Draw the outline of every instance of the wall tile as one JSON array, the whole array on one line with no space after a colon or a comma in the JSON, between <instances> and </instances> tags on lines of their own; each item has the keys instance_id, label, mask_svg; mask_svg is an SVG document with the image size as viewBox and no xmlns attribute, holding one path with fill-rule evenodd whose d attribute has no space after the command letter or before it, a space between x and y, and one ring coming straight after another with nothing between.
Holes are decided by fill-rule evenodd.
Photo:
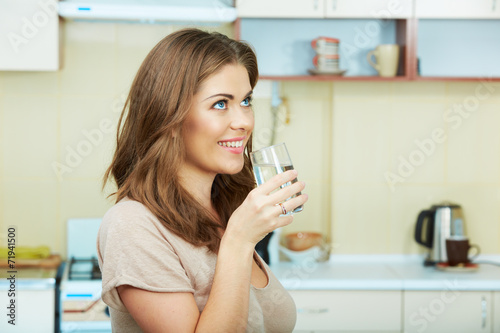
<instances>
[{"instance_id":1,"label":"wall tile","mask_svg":"<svg viewBox=\"0 0 500 333\"><path fill-rule=\"evenodd\" d=\"M447 89L448 92L447 97L451 106L454 104L460 104L469 103L474 106L474 102L478 102L481 104L500 104L500 82L489 82L487 79L482 80L471 82L451 82L447 83L448 88Z\"/></svg>"},{"instance_id":2,"label":"wall tile","mask_svg":"<svg viewBox=\"0 0 500 333\"><path fill-rule=\"evenodd\" d=\"M4 113L1 125L2 129L3 163L3 176L7 179L38 178L54 178L52 163L57 160L58 120L58 100L54 97L11 95L3 95L3 107Z\"/></svg>"},{"instance_id":3,"label":"wall tile","mask_svg":"<svg viewBox=\"0 0 500 333\"><path fill-rule=\"evenodd\" d=\"M5 123L4 118L3 93L2 95L1 90L0 91L0 182L4 177L4 140L5 142L3 124ZM0 75L0 81L1 79L1 73Z\"/></svg>"},{"instance_id":4,"label":"wall tile","mask_svg":"<svg viewBox=\"0 0 500 333\"><path fill-rule=\"evenodd\" d=\"M418 103L423 102L438 102L446 100L446 83L442 82L404 82L400 83L394 82L393 85L393 100L396 102L402 102L417 101Z\"/></svg>"},{"instance_id":5,"label":"wall tile","mask_svg":"<svg viewBox=\"0 0 500 333\"><path fill-rule=\"evenodd\" d=\"M59 189L56 180L22 180L4 180L0 190L3 194L3 207L1 213L4 227L11 225L15 225L17 229L18 241L18 246L37 246L46 245L50 247L54 252L58 252L63 235L57 226L58 216L58 207Z\"/></svg>"},{"instance_id":6,"label":"wall tile","mask_svg":"<svg viewBox=\"0 0 500 333\"><path fill-rule=\"evenodd\" d=\"M485 104L478 107L476 111L469 113L466 118L457 115L453 116L460 120L460 123L456 122L449 125L448 155L448 162L447 166L448 180L451 183L474 183L493 184L500 185L500 155L499 151L500 143L500 111L499 106L491 104Z\"/></svg>"},{"instance_id":7,"label":"wall tile","mask_svg":"<svg viewBox=\"0 0 500 333\"><path fill-rule=\"evenodd\" d=\"M60 92L64 94L74 94L78 95L93 94L116 94L115 80L116 61L115 36L115 24L97 23L88 24L77 22L66 22L65 27L66 36L64 47L64 61L63 66L60 72Z\"/></svg>"},{"instance_id":8,"label":"wall tile","mask_svg":"<svg viewBox=\"0 0 500 333\"><path fill-rule=\"evenodd\" d=\"M118 122L119 115L114 108L112 98L70 97L63 97L61 100L61 133L60 150L61 152L59 162L63 165L58 173L61 179L86 178L95 178L102 177L110 162L114 151L116 136L116 129Z\"/></svg>"},{"instance_id":9,"label":"wall tile","mask_svg":"<svg viewBox=\"0 0 500 333\"><path fill-rule=\"evenodd\" d=\"M58 72L4 72L0 81L0 91L6 94L50 94L54 95L58 93L58 87L59 89L58 80L59 76Z\"/></svg>"},{"instance_id":10,"label":"wall tile","mask_svg":"<svg viewBox=\"0 0 500 333\"><path fill-rule=\"evenodd\" d=\"M333 205L332 236L335 247L333 254L338 253L388 253L390 250L389 239L389 228L390 224L389 203L390 193L387 187L379 185L372 186L336 185L333 190L332 205Z\"/></svg>"},{"instance_id":11,"label":"wall tile","mask_svg":"<svg viewBox=\"0 0 500 333\"><path fill-rule=\"evenodd\" d=\"M389 82L375 82L351 81L353 82L346 81L342 82L334 82L334 100L353 99L357 101L362 100L369 101L369 105L374 102L382 102L386 103L392 101L393 91L393 84Z\"/></svg>"},{"instance_id":12,"label":"wall tile","mask_svg":"<svg viewBox=\"0 0 500 333\"><path fill-rule=\"evenodd\" d=\"M333 181L343 183L347 182L358 183L362 182L379 183L385 183L384 173L388 171L391 145L390 136L392 123L391 114L391 104L372 101L369 105L362 101L335 101L336 92L334 97L333 112Z\"/></svg>"},{"instance_id":13,"label":"wall tile","mask_svg":"<svg viewBox=\"0 0 500 333\"><path fill-rule=\"evenodd\" d=\"M445 107L443 103L432 103L428 102L416 103L409 103L400 102L392 104L393 114L393 125L391 133L391 137L392 151L390 159L390 172L404 178L400 181L395 182L396 184L405 183L442 183L445 179L446 127L442 118L443 111ZM437 137L432 133L441 133Z\"/></svg>"}]
</instances>

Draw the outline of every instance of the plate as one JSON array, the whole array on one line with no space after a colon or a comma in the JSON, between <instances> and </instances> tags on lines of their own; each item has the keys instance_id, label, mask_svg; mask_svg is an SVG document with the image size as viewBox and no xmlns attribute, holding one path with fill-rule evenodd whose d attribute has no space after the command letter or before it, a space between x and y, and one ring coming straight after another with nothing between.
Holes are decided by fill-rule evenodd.
<instances>
[{"instance_id":1,"label":"plate","mask_svg":"<svg viewBox=\"0 0 500 333\"><path fill-rule=\"evenodd\" d=\"M308 69L308 72L313 75L342 75L348 70L343 70L327 71L321 71L317 69Z\"/></svg>"},{"instance_id":2,"label":"plate","mask_svg":"<svg viewBox=\"0 0 500 333\"><path fill-rule=\"evenodd\" d=\"M450 267L448 263L437 263L436 266L437 269L442 271L455 272L469 272L476 271L479 269L479 265L477 264L472 263L468 263L464 265L462 264L455 266L451 266Z\"/></svg>"}]
</instances>

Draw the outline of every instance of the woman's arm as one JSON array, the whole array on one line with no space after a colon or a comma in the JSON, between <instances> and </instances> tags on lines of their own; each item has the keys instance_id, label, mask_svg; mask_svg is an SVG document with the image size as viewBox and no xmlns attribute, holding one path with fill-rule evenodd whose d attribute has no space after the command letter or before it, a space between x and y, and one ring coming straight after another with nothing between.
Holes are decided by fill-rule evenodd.
<instances>
[{"instance_id":1,"label":"woman's arm","mask_svg":"<svg viewBox=\"0 0 500 333\"><path fill-rule=\"evenodd\" d=\"M276 204L303 190L304 182L298 182L271 194L275 189L297 177L296 171L289 171L278 175L251 192L241 206L232 214L220 245L212 288L207 302L203 311L199 313L194 297L191 293L155 293L146 291L129 286L120 286L118 289L121 299L135 320L145 332L245 332L247 325L250 288L254 249L257 242L270 232L292 222L293 216L279 217L282 209ZM307 201L307 195L301 195L286 202L286 209L291 210Z\"/></svg>"}]
</instances>

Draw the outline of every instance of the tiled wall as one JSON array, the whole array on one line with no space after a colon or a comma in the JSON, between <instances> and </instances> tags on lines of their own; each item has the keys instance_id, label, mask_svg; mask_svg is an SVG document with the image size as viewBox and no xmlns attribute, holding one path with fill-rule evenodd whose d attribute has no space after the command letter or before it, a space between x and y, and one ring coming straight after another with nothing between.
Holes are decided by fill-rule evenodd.
<instances>
[{"instance_id":1,"label":"tiled wall","mask_svg":"<svg viewBox=\"0 0 500 333\"><path fill-rule=\"evenodd\" d=\"M421 251L412 238L416 215L420 210L445 199L463 204L469 235L486 253L500 252L500 99L500 84L477 89L479 83L407 82L402 83L360 82L283 82L280 94L287 99L289 123L278 122L276 141L286 141L300 178L307 182L306 192L311 196L308 204L286 231L310 230L331 233L335 253L417 253ZM2 242L8 225L18 226L18 240L21 245L48 245L56 252L65 254L65 222L69 217L101 217L112 203L105 198L113 189L101 190L101 177L112 155L116 124L127 89L144 56L161 38L178 27L163 25L137 25L82 23L64 23L64 67L56 73L0 72L0 214ZM431 138L434 129L442 129L446 137L402 183L397 183L392 190L383 176L387 172L397 173L400 155L406 158L418 148L413 141ZM262 83L266 88L255 100L257 146L266 144L269 130L269 83ZM480 104L459 126L442 118L455 103L472 103L479 92ZM232 36L231 25L213 28ZM285 120L286 110L280 109L280 119Z\"/></svg>"},{"instance_id":2,"label":"tiled wall","mask_svg":"<svg viewBox=\"0 0 500 333\"><path fill-rule=\"evenodd\" d=\"M500 246L500 83L448 82L362 83L345 82L333 84L333 147L332 236L337 253L418 253L423 249L413 241L415 223L419 211L445 200L461 204L465 213L466 231L473 243L478 243L484 253L499 253Z\"/></svg>"}]
</instances>

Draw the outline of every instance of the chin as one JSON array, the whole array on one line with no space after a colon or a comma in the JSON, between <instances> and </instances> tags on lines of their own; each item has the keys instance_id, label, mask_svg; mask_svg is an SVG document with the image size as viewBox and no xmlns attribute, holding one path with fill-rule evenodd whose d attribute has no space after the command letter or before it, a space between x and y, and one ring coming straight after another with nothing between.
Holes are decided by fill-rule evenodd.
<instances>
[{"instance_id":1,"label":"chin","mask_svg":"<svg viewBox=\"0 0 500 333\"><path fill-rule=\"evenodd\" d=\"M220 173L223 174L234 175L242 171L243 167L244 167L244 163L242 162L241 164L229 167L224 168Z\"/></svg>"}]
</instances>

